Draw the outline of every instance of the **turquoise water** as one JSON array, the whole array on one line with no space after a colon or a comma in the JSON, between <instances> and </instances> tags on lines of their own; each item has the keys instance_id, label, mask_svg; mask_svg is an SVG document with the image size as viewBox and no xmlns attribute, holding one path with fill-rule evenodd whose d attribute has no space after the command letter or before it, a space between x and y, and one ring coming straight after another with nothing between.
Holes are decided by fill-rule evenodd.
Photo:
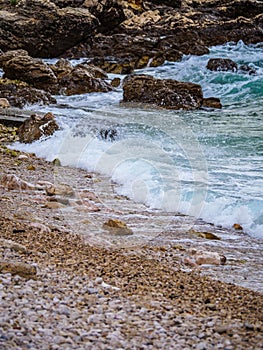
<instances>
[{"instance_id":1,"label":"turquoise water","mask_svg":"<svg viewBox=\"0 0 263 350\"><path fill-rule=\"evenodd\" d=\"M133 108L118 104L122 98L122 90L104 94L95 93L69 97L57 96L60 106L37 107L43 110L51 111L57 116L62 129L50 138L28 145L15 144L15 148L34 152L39 156L52 160L58 156L64 165L71 165L109 175L116 184L117 191L151 207L173 212L180 212L225 227L230 227L235 223L241 224L248 235L263 238L263 166L262 162L263 144L263 44L247 46L240 42L210 48L210 53L203 56L184 56L181 62L167 62L161 67L138 70L137 73L147 73L159 78L169 78L201 84L205 97L213 96L220 98L223 106L222 110L179 111L148 109L141 107ZM232 59L239 64L248 64L256 70L255 76L244 72L211 72L206 69L207 60L212 57L223 57ZM117 139L113 142L102 140L99 130L113 128L117 130Z\"/></svg>"}]
</instances>

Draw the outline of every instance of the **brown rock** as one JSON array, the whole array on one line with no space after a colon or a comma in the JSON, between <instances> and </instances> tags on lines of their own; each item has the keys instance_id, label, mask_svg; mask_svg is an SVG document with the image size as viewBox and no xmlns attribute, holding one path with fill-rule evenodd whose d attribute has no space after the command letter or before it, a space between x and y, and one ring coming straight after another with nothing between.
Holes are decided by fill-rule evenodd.
<instances>
[{"instance_id":1,"label":"brown rock","mask_svg":"<svg viewBox=\"0 0 263 350\"><path fill-rule=\"evenodd\" d=\"M9 108L10 107L10 103L9 103L8 99L4 98L0 98L0 108Z\"/></svg>"},{"instance_id":2,"label":"brown rock","mask_svg":"<svg viewBox=\"0 0 263 350\"><path fill-rule=\"evenodd\" d=\"M30 116L30 118L26 119L24 123L19 127L18 131L18 134L20 142L27 143L31 143L39 139L43 136L51 136L55 131L59 129L59 128L55 120L55 118L53 114L49 112L50 113L46 113L43 117L36 115L35 114Z\"/></svg>"},{"instance_id":3,"label":"brown rock","mask_svg":"<svg viewBox=\"0 0 263 350\"><path fill-rule=\"evenodd\" d=\"M82 41L88 38L99 25L98 19L93 16L88 9L67 7L63 8L58 8L52 1L30 0L19 0L15 6L4 9L0 8L0 47L5 51L18 48L27 49L30 55L37 57L57 57L69 48Z\"/></svg>"},{"instance_id":4,"label":"brown rock","mask_svg":"<svg viewBox=\"0 0 263 350\"><path fill-rule=\"evenodd\" d=\"M31 85L32 87L49 91L49 87L57 83L57 78L52 70L49 65L44 62L40 59L30 57L25 50L16 50L14 51L10 51L0 56L0 63L4 71L4 77L13 80L19 80L27 83Z\"/></svg>"},{"instance_id":5,"label":"brown rock","mask_svg":"<svg viewBox=\"0 0 263 350\"><path fill-rule=\"evenodd\" d=\"M197 84L180 82L169 79L156 79L149 75L131 75L133 76L126 77L123 82L123 102L132 102L152 104L161 107L169 109L184 109L189 110L199 108L202 106L203 95L201 86Z\"/></svg>"},{"instance_id":6,"label":"brown rock","mask_svg":"<svg viewBox=\"0 0 263 350\"><path fill-rule=\"evenodd\" d=\"M14 262L10 261L0 260L0 273L10 273L13 275L18 275L25 278L29 279L31 278L35 278L37 273L36 267L31 265L27 263L19 262Z\"/></svg>"},{"instance_id":7,"label":"brown rock","mask_svg":"<svg viewBox=\"0 0 263 350\"><path fill-rule=\"evenodd\" d=\"M224 265L226 262L226 257L216 252L204 251L194 249L190 249L189 252L192 257L194 260L195 264L200 265L207 264L220 265Z\"/></svg>"},{"instance_id":8,"label":"brown rock","mask_svg":"<svg viewBox=\"0 0 263 350\"><path fill-rule=\"evenodd\" d=\"M107 230L111 233L117 235L132 235L133 233L131 229L123 222L121 220L115 219L109 219L108 222L107 222L103 224L103 228Z\"/></svg>"},{"instance_id":9,"label":"brown rock","mask_svg":"<svg viewBox=\"0 0 263 350\"><path fill-rule=\"evenodd\" d=\"M15 107L22 108L26 105L30 104L34 104L47 105L52 103L56 103L56 98L52 97L50 93L31 87L26 83L15 80L5 79L0 78L0 93L2 97L7 98L11 106Z\"/></svg>"},{"instance_id":10,"label":"brown rock","mask_svg":"<svg viewBox=\"0 0 263 350\"><path fill-rule=\"evenodd\" d=\"M222 107L222 105L219 98L211 97L207 98L204 98L203 100L202 107L211 108L221 109Z\"/></svg>"},{"instance_id":11,"label":"brown rock","mask_svg":"<svg viewBox=\"0 0 263 350\"><path fill-rule=\"evenodd\" d=\"M240 224L236 223L234 225L233 223L233 228L236 230L243 230L243 228Z\"/></svg>"},{"instance_id":12,"label":"brown rock","mask_svg":"<svg viewBox=\"0 0 263 350\"><path fill-rule=\"evenodd\" d=\"M202 232L196 231L193 229L192 229L188 231L188 233L196 235L199 237L208 239L213 240L220 240L220 238L214 234L210 232Z\"/></svg>"},{"instance_id":13,"label":"brown rock","mask_svg":"<svg viewBox=\"0 0 263 350\"><path fill-rule=\"evenodd\" d=\"M74 196L74 192L75 193L73 188L67 184L54 184L56 185L50 184L52 185L47 185L45 189L47 194L47 195L52 196L56 195L67 196Z\"/></svg>"}]
</instances>

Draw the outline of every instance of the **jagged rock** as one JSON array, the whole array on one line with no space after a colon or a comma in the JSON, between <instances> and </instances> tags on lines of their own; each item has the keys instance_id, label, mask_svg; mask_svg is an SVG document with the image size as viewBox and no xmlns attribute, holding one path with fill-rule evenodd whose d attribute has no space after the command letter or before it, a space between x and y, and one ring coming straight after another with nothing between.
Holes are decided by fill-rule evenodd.
<instances>
[{"instance_id":1,"label":"jagged rock","mask_svg":"<svg viewBox=\"0 0 263 350\"><path fill-rule=\"evenodd\" d=\"M20 142L25 143L31 143L39 139L43 136L51 136L55 131L59 129L59 127L56 122L53 114L49 112L50 113L47 113L42 117L35 114L31 115L30 118L26 119L24 123L19 127L18 132L18 134Z\"/></svg>"},{"instance_id":2,"label":"jagged rock","mask_svg":"<svg viewBox=\"0 0 263 350\"><path fill-rule=\"evenodd\" d=\"M59 8L51 1L31 0L20 0L15 6L0 10L0 46L4 51L21 48L27 50L29 54L35 57L57 57L69 48L82 41L88 38L100 24L97 18L94 17L87 8L75 8L71 7Z\"/></svg>"},{"instance_id":3,"label":"jagged rock","mask_svg":"<svg viewBox=\"0 0 263 350\"><path fill-rule=\"evenodd\" d=\"M218 58L210 58L208 62L206 68L212 71L229 71L236 72L238 68L238 65L234 61L230 59Z\"/></svg>"},{"instance_id":4,"label":"jagged rock","mask_svg":"<svg viewBox=\"0 0 263 350\"><path fill-rule=\"evenodd\" d=\"M114 141L116 139L117 135L117 130L115 129L101 129L100 132L100 137L104 140Z\"/></svg>"},{"instance_id":5,"label":"jagged rock","mask_svg":"<svg viewBox=\"0 0 263 350\"><path fill-rule=\"evenodd\" d=\"M37 271L36 267L31 265L27 263L20 262L16 262L10 261L0 260L0 273L10 273L13 275L18 275L27 279L34 278L36 277Z\"/></svg>"},{"instance_id":6,"label":"jagged rock","mask_svg":"<svg viewBox=\"0 0 263 350\"><path fill-rule=\"evenodd\" d=\"M22 81L27 83L31 85L32 87L48 91L53 90L52 86L57 84L57 77L49 66L49 65L44 62L40 59L30 57L25 50L18 50L16 51L8 51L7 53L0 56L0 63L3 69L4 73L3 78Z\"/></svg>"},{"instance_id":7,"label":"jagged rock","mask_svg":"<svg viewBox=\"0 0 263 350\"><path fill-rule=\"evenodd\" d=\"M9 108L10 107L10 103L9 103L8 99L4 98L0 98L0 108Z\"/></svg>"},{"instance_id":8,"label":"jagged rock","mask_svg":"<svg viewBox=\"0 0 263 350\"><path fill-rule=\"evenodd\" d=\"M92 67L87 66L83 65L78 65L74 67L69 71L64 73L60 73L59 84L59 92L67 95L80 94L94 92L107 92L112 90L112 86L109 83L102 79L95 77L94 73L98 75L98 71Z\"/></svg>"},{"instance_id":9,"label":"jagged rock","mask_svg":"<svg viewBox=\"0 0 263 350\"><path fill-rule=\"evenodd\" d=\"M204 98L203 100L202 107L210 108L214 108L221 109L222 107L222 105L219 98L211 97L207 98Z\"/></svg>"},{"instance_id":10,"label":"jagged rock","mask_svg":"<svg viewBox=\"0 0 263 350\"><path fill-rule=\"evenodd\" d=\"M122 235L120 236L127 235L132 235L133 233L131 229L123 222L121 220L115 219L110 219L105 223L103 224L103 228L107 230L111 233L115 235Z\"/></svg>"},{"instance_id":11,"label":"jagged rock","mask_svg":"<svg viewBox=\"0 0 263 350\"><path fill-rule=\"evenodd\" d=\"M123 82L123 102L131 102L151 104L161 107L171 109L184 109L188 110L193 109L200 108L203 100L203 95L201 86L197 84L181 82L169 79L155 79L154 77L147 75L134 75L125 78Z\"/></svg>"},{"instance_id":12,"label":"jagged rock","mask_svg":"<svg viewBox=\"0 0 263 350\"><path fill-rule=\"evenodd\" d=\"M126 18L122 4L122 1L114 0L106 0L108 1L102 0L103 1L95 0L86 0L83 5L83 7L88 8L93 15L98 19L100 24L98 27L98 32L108 32L118 26L122 22L126 19Z\"/></svg>"},{"instance_id":13,"label":"jagged rock","mask_svg":"<svg viewBox=\"0 0 263 350\"><path fill-rule=\"evenodd\" d=\"M52 103L56 103L56 99L48 92L30 87L27 83L16 80L4 79L0 78L0 93L2 98L6 98L9 102L11 106L15 107L22 108L26 105L30 104L34 104L47 105Z\"/></svg>"},{"instance_id":14,"label":"jagged rock","mask_svg":"<svg viewBox=\"0 0 263 350\"><path fill-rule=\"evenodd\" d=\"M70 62L64 59L60 59L56 64L52 65L46 64L43 60L30 57L25 50L19 50L15 51L8 51L7 53L0 56L0 62L4 71L4 78L15 79L26 83L35 88L44 90L54 94L64 94L69 95L86 93L91 92L104 92L111 91L112 89L111 85L104 80L96 77L107 77L105 73L97 67L91 66L87 64L80 64L73 67Z\"/></svg>"}]
</instances>

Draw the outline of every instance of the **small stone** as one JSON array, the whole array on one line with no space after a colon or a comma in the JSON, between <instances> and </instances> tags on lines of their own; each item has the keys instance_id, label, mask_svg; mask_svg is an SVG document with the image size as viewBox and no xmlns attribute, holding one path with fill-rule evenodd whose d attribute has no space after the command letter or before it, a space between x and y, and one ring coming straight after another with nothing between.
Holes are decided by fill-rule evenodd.
<instances>
[{"instance_id":1,"label":"small stone","mask_svg":"<svg viewBox=\"0 0 263 350\"><path fill-rule=\"evenodd\" d=\"M74 191L69 185L65 184L59 184L53 185L52 183L49 187L48 185L45 190L46 190L47 195L51 196L56 195L68 196L72 196L74 195Z\"/></svg>"},{"instance_id":2,"label":"small stone","mask_svg":"<svg viewBox=\"0 0 263 350\"><path fill-rule=\"evenodd\" d=\"M0 108L9 108L10 106L10 105L9 101L5 98L0 98Z\"/></svg>"},{"instance_id":3,"label":"small stone","mask_svg":"<svg viewBox=\"0 0 263 350\"><path fill-rule=\"evenodd\" d=\"M30 164L27 168L27 170L31 170L29 171L34 170L32 171L36 170L35 166L31 164L31 166Z\"/></svg>"},{"instance_id":4,"label":"small stone","mask_svg":"<svg viewBox=\"0 0 263 350\"><path fill-rule=\"evenodd\" d=\"M58 209L66 207L61 203L57 202L49 202L45 204L44 207L50 209Z\"/></svg>"},{"instance_id":5,"label":"small stone","mask_svg":"<svg viewBox=\"0 0 263 350\"><path fill-rule=\"evenodd\" d=\"M111 86L116 87L118 87L120 85L121 81L121 79L119 78L114 78L111 82Z\"/></svg>"},{"instance_id":6,"label":"small stone","mask_svg":"<svg viewBox=\"0 0 263 350\"><path fill-rule=\"evenodd\" d=\"M233 228L236 230L243 230L243 228L240 224L236 223L234 225L233 223Z\"/></svg>"},{"instance_id":7,"label":"small stone","mask_svg":"<svg viewBox=\"0 0 263 350\"><path fill-rule=\"evenodd\" d=\"M57 158L56 158L51 162L56 166L61 166L61 161Z\"/></svg>"},{"instance_id":8,"label":"small stone","mask_svg":"<svg viewBox=\"0 0 263 350\"><path fill-rule=\"evenodd\" d=\"M131 229L127 227L127 225L123 222L121 220L115 219L109 219L108 222L107 222L103 224L103 228L108 230L111 233L117 235L132 235L133 233Z\"/></svg>"}]
</instances>

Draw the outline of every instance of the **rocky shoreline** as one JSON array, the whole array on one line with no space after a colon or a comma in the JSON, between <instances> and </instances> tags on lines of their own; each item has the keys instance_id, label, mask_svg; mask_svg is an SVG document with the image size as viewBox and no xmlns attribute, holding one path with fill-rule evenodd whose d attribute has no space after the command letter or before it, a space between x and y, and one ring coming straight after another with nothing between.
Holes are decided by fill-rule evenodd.
<instances>
[{"instance_id":1,"label":"rocky shoreline","mask_svg":"<svg viewBox=\"0 0 263 350\"><path fill-rule=\"evenodd\" d=\"M146 223L156 221L155 214L123 197L119 197L110 188L109 180L97 174L91 174L81 170L61 167L37 158L33 155L17 152L1 146L1 174L13 174L34 187L17 187L1 180L1 276L1 328L0 344L3 349L31 348L46 349L114 349L118 348L127 349L216 349L260 349L262 341L262 293L212 279L203 275L203 268L189 264L187 258L190 248L179 240L171 246L164 243L166 230L154 234L154 225L147 240L143 239L148 232ZM122 235L107 231L103 225L109 219L127 223L134 235ZM205 237L196 237L196 248L200 243ZM47 192L41 185L54 184ZM13 262L25 264L17 270ZM142 223L144 227L143 235L137 230ZM173 220L181 225L179 216ZM190 233L184 232L184 237L190 237ZM61 181L69 185L62 188ZM218 266L216 270L222 270L225 266Z\"/></svg>"},{"instance_id":2,"label":"rocky shoreline","mask_svg":"<svg viewBox=\"0 0 263 350\"><path fill-rule=\"evenodd\" d=\"M240 241L248 243L241 227L225 230L179 214L161 213L147 208L115 193L113 184L103 176L67 167L61 167L59 160L49 163L32 155L7 148L5 144L18 140L17 129L0 126L0 227L1 231L0 244L0 349L25 349L214 349L262 349L263 338L261 249L257 251L256 240L244 246L236 244ZM76 94L112 91L120 82L108 80L107 73L130 74L137 68L162 65L166 61L179 61L184 54L202 55L208 52L208 46L241 40L247 43L263 42L263 4L253 0L178 0L174 1L68 0L2 0L0 4L0 71L0 107L24 107L29 104L56 104L54 94ZM222 108L219 99L204 99L200 85L170 81L158 81L148 76L126 77L124 102L146 102L167 108ZM143 101L136 93L138 84L149 91ZM224 62L220 69L238 70L236 62ZM87 57L86 62L72 66L68 58ZM56 64L47 64L42 58L60 58ZM44 130L40 116L32 116L40 125L39 129ZM47 112L47 125L54 117ZM254 74L250 67L245 67L249 74ZM164 95L168 102L163 106ZM175 97L171 91L178 89ZM26 129L32 137L32 129Z\"/></svg>"}]
</instances>

